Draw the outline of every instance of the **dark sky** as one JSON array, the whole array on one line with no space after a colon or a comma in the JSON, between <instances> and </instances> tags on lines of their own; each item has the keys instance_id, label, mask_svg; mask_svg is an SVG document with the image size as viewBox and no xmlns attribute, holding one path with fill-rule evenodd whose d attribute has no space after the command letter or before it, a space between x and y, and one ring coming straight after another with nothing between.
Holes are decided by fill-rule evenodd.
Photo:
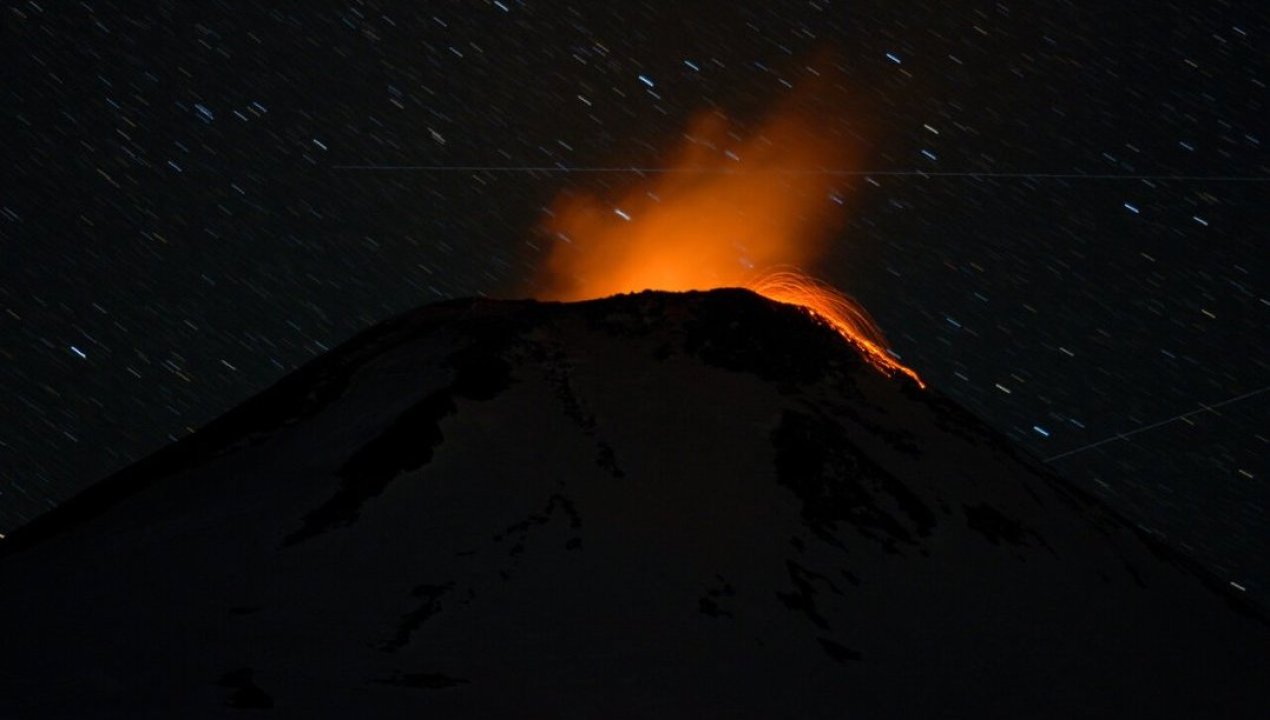
<instances>
[{"instance_id":1,"label":"dark sky","mask_svg":"<svg viewBox=\"0 0 1270 720\"><path fill-rule=\"evenodd\" d=\"M365 326L441 297L530 295L545 240L533 231L544 207L565 187L600 193L623 174L507 171L357 171L339 165L619 168L655 162L697 110L715 107L755 124L817 51L836 50L834 106L854 109L825 121L867 143L870 177L851 180L851 222L814 273L862 300L908 365L1044 459L1126 433L1142 432L1052 461L1054 468L1193 552L1251 592L1269 592L1270 392L1202 410L1270 386L1266 245L1270 242L1270 8L1259 2L811 2L304 2L275 11L253 0L202 3L6 2L0 24L0 163L0 532L10 530L97 479L189 432ZM886 175L915 170L952 175Z\"/></svg>"}]
</instances>

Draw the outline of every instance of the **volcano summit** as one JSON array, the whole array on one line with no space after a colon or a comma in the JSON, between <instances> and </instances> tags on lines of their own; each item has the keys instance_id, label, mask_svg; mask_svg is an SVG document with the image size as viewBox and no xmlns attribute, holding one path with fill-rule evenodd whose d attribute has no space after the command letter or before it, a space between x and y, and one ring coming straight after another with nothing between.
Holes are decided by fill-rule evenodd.
<instances>
[{"instance_id":1,"label":"volcano summit","mask_svg":"<svg viewBox=\"0 0 1270 720\"><path fill-rule=\"evenodd\" d=\"M925 717L1251 717L1270 706L1270 624L1234 590L1061 480L955 404L902 375L887 377L809 313L738 289L677 294L652 292L571 304L470 300L431 305L374 327L185 439L101 482L0 543L0 717L234 717L254 709L284 717L754 717L758 718Z\"/></svg>"}]
</instances>

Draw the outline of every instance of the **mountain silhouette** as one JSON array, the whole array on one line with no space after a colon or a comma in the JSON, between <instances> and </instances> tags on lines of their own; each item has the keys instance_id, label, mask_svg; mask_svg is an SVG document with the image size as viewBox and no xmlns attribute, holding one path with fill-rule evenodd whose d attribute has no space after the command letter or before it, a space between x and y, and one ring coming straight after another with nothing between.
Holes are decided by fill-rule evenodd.
<instances>
[{"instance_id":1,"label":"mountain silhouette","mask_svg":"<svg viewBox=\"0 0 1270 720\"><path fill-rule=\"evenodd\" d=\"M580 303L462 300L427 306L373 327L186 438L92 486L0 543L0 718L405 717L648 718L652 717L891 718L1253 717L1270 706L1270 626L1261 610L1229 585L1070 485L937 391L879 373L834 331L802 310L739 289L684 293L648 292Z\"/></svg>"}]
</instances>

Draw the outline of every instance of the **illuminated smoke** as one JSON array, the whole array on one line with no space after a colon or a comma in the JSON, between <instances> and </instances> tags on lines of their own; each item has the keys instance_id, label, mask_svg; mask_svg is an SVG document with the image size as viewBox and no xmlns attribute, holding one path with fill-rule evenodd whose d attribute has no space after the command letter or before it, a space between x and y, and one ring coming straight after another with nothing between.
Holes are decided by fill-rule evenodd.
<instances>
[{"instance_id":1,"label":"illuminated smoke","mask_svg":"<svg viewBox=\"0 0 1270 720\"><path fill-rule=\"evenodd\" d=\"M889 373L902 373L921 383L916 374L889 356L883 336L862 308L846 296L798 271L819 259L828 240L843 227L845 200L834 172L855 167L847 143L799 110L802 94L796 93L746 137L734 132L724 115L711 111L696 116L668 161L613 198L563 192L549 209L543 227L553 240L539 284L539 295L545 299L575 301L649 289L672 291L701 290L723 287L746 287L774 300L803 306L830 324L864 352L870 363Z\"/></svg>"}]
</instances>

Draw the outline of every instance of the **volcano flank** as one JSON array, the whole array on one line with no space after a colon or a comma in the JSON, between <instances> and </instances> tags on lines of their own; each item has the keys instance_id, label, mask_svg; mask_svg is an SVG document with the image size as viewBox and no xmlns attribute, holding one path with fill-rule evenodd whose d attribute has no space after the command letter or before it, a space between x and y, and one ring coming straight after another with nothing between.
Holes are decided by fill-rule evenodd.
<instances>
[{"instance_id":1,"label":"volcano flank","mask_svg":"<svg viewBox=\"0 0 1270 720\"><path fill-rule=\"evenodd\" d=\"M372 327L199 431L99 483L0 542L0 717L234 717L250 711L287 717L688 717L1250 717L1270 706L1270 623L1238 592L1064 481L957 405L901 374L885 375L813 314L740 290L681 293L647 292L578 303L460 300L428 306Z\"/></svg>"}]
</instances>

